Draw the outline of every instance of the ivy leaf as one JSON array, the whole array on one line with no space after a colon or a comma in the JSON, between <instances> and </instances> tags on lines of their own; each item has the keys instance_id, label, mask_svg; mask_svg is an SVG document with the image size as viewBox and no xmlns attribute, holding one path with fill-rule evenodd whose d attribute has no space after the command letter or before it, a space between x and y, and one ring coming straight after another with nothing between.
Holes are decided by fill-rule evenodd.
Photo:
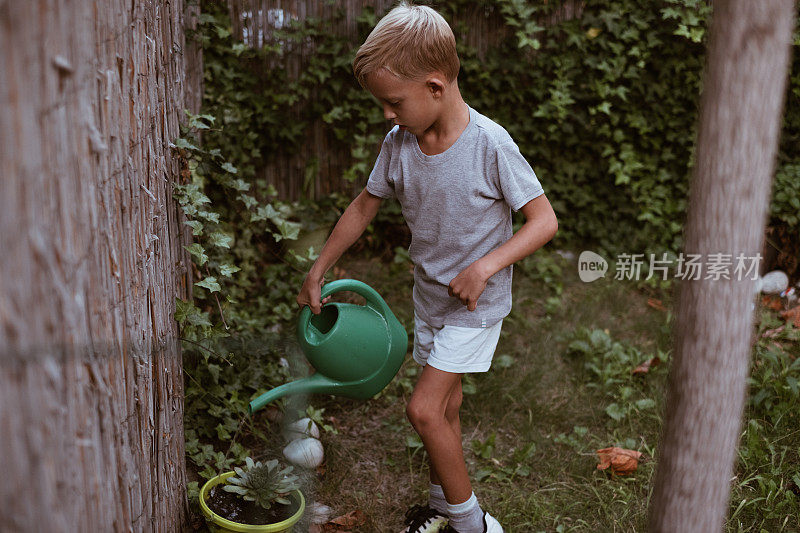
<instances>
[{"instance_id":1,"label":"ivy leaf","mask_svg":"<svg viewBox=\"0 0 800 533\"><path fill-rule=\"evenodd\" d=\"M216 212L203 210L199 210L196 214L197 216L205 219L211 222L218 223L220 219L220 215Z\"/></svg>"},{"instance_id":2,"label":"ivy leaf","mask_svg":"<svg viewBox=\"0 0 800 533\"><path fill-rule=\"evenodd\" d=\"M280 236L285 239L292 240L296 240L299 234L301 228L301 224L293 222L285 221L279 221L276 225L280 232Z\"/></svg>"},{"instance_id":3,"label":"ivy leaf","mask_svg":"<svg viewBox=\"0 0 800 533\"><path fill-rule=\"evenodd\" d=\"M194 236L203 235L203 225L200 221L196 220L188 221L184 222L184 224L192 228L192 235Z\"/></svg>"},{"instance_id":4,"label":"ivy leaf","mask_svg":"<svg viewBox=\"0 0 800 533\"><path fill-rule=\"evenodd\" d=\"M188 204L196 206L201 204L210 203L210 199L201 191L199 185L195 183L190 183L177 189L184 195L180 199L180 203L184 205Z\"/></svg>"},{"instance_id":5,"label":"ivy leaf","mask_svg":"<svg viewBox=\"0 0 800 533\"><path fill-rule=\"evenodd\" d=\"M230 249L230 246L233 241L233 237L223 232L217 231L209 235L209 241L211 245L224 248Z\"/></svg>"},{"instance_id":6,"label":"ivy leaf","mask_svg":"<svg viewBox=\"0 0 800 533\"><path fill-rule=\"evenodd\" d=\"M195 150L196 152L199 148L186 139L178 137L170 146L172 147L184 149Z\"/></svg>"},{"instance_id":7,"label":"ivy leaf","mask_svg":"<svg viewBox=\"0 0 800 533\"><path fill-rule=\"evenodd\" d=\"M255 214L251 214L251 221L259 221L268 219L272 220L279 217L279 214L271 204L260 206L257 209Z\"/></svg>"},{"instance_id":8,"label":"ivy leaf","mask_svg":"<svg viewBox=\"0 0 800 533\"><path fill-rule=\"evenodd\" d=\"M594 108L598 111L606 114L609 115L611 114L611 104L612 103L605 101L599 105Z\"/></svg>"},{"instance_id":9,"label":"ivy leaf","mask_svg":"<svg viewBox=\"0 0 800 533\"><path fill-rule=\"evenodd\" d=\"M227 430L221 423L216 426L217 436L220 440L229 440L231 437L230 433Z\"/></svg>"},{"instance_id":10,"label":"ivy leaf","mask_svg":"<svg viewBox=\"0 0 800 533\"><path fill-rule=\"evenodd\" d=\"M208 257L203 247L198 243L193 243L192 245L183 247L196 259L199 266L203 265L208 261Z\"/></svg>"},{"instance_id":11,"label":"ivy leaf","mask_svg":"<svg viewBox=\"0 0 800 533\"><path fill-rule=\"evenodd\" d=\"M243 202L248 209L249 209L257 205L258 205L258 201L252 196L251 195L241 194L240 196L239 194L239 199Z\"/></svg>"},{"instance_id":12,"label":"ivy leaf","mask_svg":"<svg viewBox=\"0 0 800 533\"><path fill-rule=\"evenodd\" d=\"M220 267L220 274L229 278L232 274L241 270L239 267L228 264L222 264Z\"/></svg>"},{"instance_id":13,"label":"ivy leaf","mask_svg":"<svg viewBox=\"0 0 800 533\"><path fill-rule=\"evenodd\" d=\"M222 169L232 174L237 174L238 172L237 168L230 163L226 162L221 165Z\"/></svg>"},{"instance_id":14,"label":"ivy leaf","mask_svg":"<svg viewBox=\"0 0 800 533\"><path fill-rule=\"evenodd\" d=\"M221 288L217 281L217 277L209 276L203 280L194 284L197 286L202 287L207 289L211 292L217 292L221 291Z\"/></svg>"},{"instance_id":15,"label":"ivy leaf","mask_svg":"<svg viewBox=\"0 0 800 533\"><path fill-rule=\"evenodd\" d=\"M236 179L231 181L230 186L235 189L239 191L248 191L250 188L250 184L246 182L241 179Z\"/></svg>"},{"instance_id":16,"label":"ivy leaf","mask_svg":"<svg viewBox=\"0 0 800 533\"><path fill-rule=\"evenodd\" d=\"M189 324L195 326L204 326L211 327L212 325L207 312L203 312L190 301L184 301L180 299L176 299L176 309L174 316L175 320L182 326L185 324Z\"/></svg>"}]
</instances>

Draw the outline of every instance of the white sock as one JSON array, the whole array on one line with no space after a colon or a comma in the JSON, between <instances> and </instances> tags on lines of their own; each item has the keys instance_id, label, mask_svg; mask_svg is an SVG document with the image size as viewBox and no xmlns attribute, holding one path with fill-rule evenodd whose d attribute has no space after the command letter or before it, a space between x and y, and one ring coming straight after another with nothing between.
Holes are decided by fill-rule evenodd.
<instances>
[{"instance_id":1,"label":"white sock","mask_svg":"<svg viewBox=\"0 0 800 533\"><path fill-rule=\"evenodd\" d=\"M447 512L449 519L449 524L460 533L484 533L484 512L480 507L474 492L467 501L457 504L447 504Z\"/></svg>"},{"instance_id":2,"label":"white sock","mask_svg":"<svg viewBox=\"0 0 800 533\"><path fill-rule=\"evenodd\" d=\"M447 515L447 503L441 485L438 485L431 482L429 490L429 506L444 515Z\"/></svg>"}]
</instances>

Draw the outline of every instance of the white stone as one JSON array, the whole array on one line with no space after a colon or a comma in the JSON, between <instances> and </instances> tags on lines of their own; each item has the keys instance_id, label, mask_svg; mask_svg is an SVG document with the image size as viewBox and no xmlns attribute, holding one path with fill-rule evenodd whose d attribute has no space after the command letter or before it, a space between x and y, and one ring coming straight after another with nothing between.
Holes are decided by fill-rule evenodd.
<instances>
[{"instance_id":1,"label":"white stone","mask_svg":"<svg viewBox=\"0 0 800 533\"><path fill-rule=\"evenodd\" d=\"M289 462L297 466L310 469L315 468L322 464L324 457L324 451L321 442L313 437L298 439L291 441L283 450L283 454Z\"/></svg>"},{"instance_id":2,"label":"white stone","mask_svg":"<svg viewBox=\"0 0 800 533\"><path fill-rule=\"evenodd\" d=\"M757 280L756 284L757 290L765 294L779 294L787 288L789 284L789 280L786 273L778 270L772 271L766 274L761 278Z\"/></svg>"},{"instance_id":3,"label":"white stone","mask_svg":"<svg viewBox=\"0 0 800 533\"><path fill-rule=\"evenodd\" d=\"M319 438L320 434L318 427L311 419L306 417L296 421L286 426L284 430L284 434L287 442L301 438L310 437Z\"/></svg>"}]
</instances>

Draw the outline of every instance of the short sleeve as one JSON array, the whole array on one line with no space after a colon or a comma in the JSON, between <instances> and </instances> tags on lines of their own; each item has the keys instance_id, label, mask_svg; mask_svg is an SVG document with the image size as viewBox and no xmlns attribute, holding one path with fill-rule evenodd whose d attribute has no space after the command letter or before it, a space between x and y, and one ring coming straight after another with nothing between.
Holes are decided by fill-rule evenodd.
<instances>
[{"instance_id":1,"label":"short sleeve","mask_svg":"<svg viewBox=\"0 0 800 533\"><path fill-rule=\"evenodd\" d=\"M500 189L508 205L516 212L528 202L544 193L543 189L531 166L522 155L517 145L513 141L502 144L497 147L497 169Z\"/></svg>"},{"instance_id":2,"label":"short sleeve","mask_svg":"<svg viewBox=\"0 0 800 533\"><path fill-rule=\"evenodd\" d=\"M373 195L383 198L392 198L395 196L394 189L394 181L390 173L391 151L391 144L388 140L388 135L382 144L380 152L373 168L367 181L366 190Z\"/></svg>"}]
</instances>

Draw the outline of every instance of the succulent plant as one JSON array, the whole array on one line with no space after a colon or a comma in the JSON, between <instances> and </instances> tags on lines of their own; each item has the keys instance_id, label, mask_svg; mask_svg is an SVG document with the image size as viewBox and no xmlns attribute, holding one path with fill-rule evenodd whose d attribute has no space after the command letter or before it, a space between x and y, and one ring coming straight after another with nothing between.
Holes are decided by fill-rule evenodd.
<instances>
[{"instance_id":1,"label":"succulent plant","mask_svg":"<svg viewBox=\"0 0 800 533\"><path fill-rule=\"evenodd\" d=\"M290 500L286 496L291 492L299 488L298 476L291 473L294 467L290 466L282 469L277 459L270 460L265 463L253 461L250 457L246 457L244 468L234 467L235 475L227 479L227 484L223 486L223 490L238 494L248 501L253 501L265 509L269 509L274 503L291 504Z\"/></svg>"}]
</instances>

